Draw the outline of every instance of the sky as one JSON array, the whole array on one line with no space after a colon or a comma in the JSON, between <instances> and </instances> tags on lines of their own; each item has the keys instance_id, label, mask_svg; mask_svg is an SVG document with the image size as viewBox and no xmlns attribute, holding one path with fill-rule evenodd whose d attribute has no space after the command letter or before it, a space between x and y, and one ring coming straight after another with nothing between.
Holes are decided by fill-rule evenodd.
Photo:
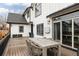
<instances>
[{"instance_id":1,"label":"sky","mask_svg":"<svg viewBox=\"0 0 79 59\"><path fill-rule=\"evenodd\" d=\"M17 13L22 14L27 7L30 6L30 2L29 4L25 3L0 3L0 18L2 18L3 16L3 18L7 17L7 16L9 12L13 13Z\"/></svg>"},{"instance_id":2,"label":"sky","mask_svg":"<svg viewBox=\"0 0 79 59\"><path fill-rule=\"evenodd\" d=\"M5 21L5 17L6 19L8 15L8 13L16 13L23 14L23 13L27 7L31 5L31 3L0 3L0 21ZM54 13L52 12L63 8L64 7L71 5L70 3L66 4L66 3L61 4L63 3L57 4L59 3L54 3L55 6L58 5L56 6L60 6L56 8L56 7L52 7L55 9L51 12Z\"/></svg>"}]
</instances>

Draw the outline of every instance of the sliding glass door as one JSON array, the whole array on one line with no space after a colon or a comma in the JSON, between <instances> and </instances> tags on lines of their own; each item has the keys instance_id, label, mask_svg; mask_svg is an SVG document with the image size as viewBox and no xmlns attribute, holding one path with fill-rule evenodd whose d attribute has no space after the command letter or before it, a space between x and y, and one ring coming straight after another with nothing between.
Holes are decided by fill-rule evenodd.
<instances>
[{"instance_id":1,"label":"sliding glass door","mask_svg":"<svg viewBox=\"0 0 79 59\"><path fill-rule=\"evenodd\" d=\"M60 40L60 22L56 23L54 25L54 40Z\"/></svg>"},{"instance_id":2,"label":"sliding glass door","mask_svg":"<svg viewBox=\"0 0 79 59\"><path fill-rule=\"evenodd\" d=\"M79 48L79 19L75 19L74 22L74 46L75 48Z\"/></svg>"},{"instance_id":3,"label":"sliding glass door","mask_svg":"<svg viewBox=\"0 0 79 59\"><path fill-rule=\"evenodd\" d=\"M54 22L54 40L59 40L63 43L62 44L69 46L71 46L73 48L79 48L79 18L74 18L76 19L66 20L60 21L58 22Z\"/></svg>"},{"instance_id":4,"label":"sliding glass door","mask_svg":"<svg viewBox=\"0 0 79 59\"><path fill-rule=\"evenodd\" d=\"M62 43L67 45L72 46L72 20L68 20L66 21L62 21L62 40L63 38Z\"/></svg>"}]
</instances>

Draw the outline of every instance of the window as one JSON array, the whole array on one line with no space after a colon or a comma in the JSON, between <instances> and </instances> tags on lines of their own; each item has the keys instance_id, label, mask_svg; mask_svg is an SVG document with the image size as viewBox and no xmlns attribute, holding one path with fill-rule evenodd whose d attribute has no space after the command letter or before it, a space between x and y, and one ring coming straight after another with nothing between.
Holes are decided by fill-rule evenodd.
<instances>
[{"instance_id":1,"label":"window","mask_svg":"<svg viewBox=\"0 0 79 59\"><path fill-rule=\"evenodd\" d=\"M74 22L74 46L75 48L79 48L79 19L75 19Z\"/></svg>"},{"instance_id":2,"label":"window","mask_svg":"<svg viewBox=\"0 0 79 59\"><path fill-rule=\"evenodd\" d=\"M72 20L68 20L66 21L62 21L62 40L63 38L62 43L64 44L72 46Z\"/></svg>"},{"instance_id":3,"label":"window","mask_svg":"<svg viewBox=\"0 0 79 59\"><path fill-rule=\"evenodd\" d=\"M24 32L24 27L23 26L19 26L19 32Z\"/></svg>"},{"instance_id":4,"label":"window","mask_svg":"<svg viewBox=\"0 0 79 59\"><path fill-rule=\"evenodd\" d=\"M43 37L43 32L44 32L43 28L43 24L38 24L37 27L37 35L42 35Z\"/></svg>"},{"instance_id":5,"label":"window","mask_svg":"<svg viewBox=\"0 0 79 59\"><path fill-rule=\"evenodd\" d=\"M60 22L56 23L54 25L54 40L60 40Z\"/></svg>"},{"instance_id":6,"label":"window","mask_svg":"<svg viewBox=\"0 0 79 59\"><path fill-rule=\"evenodd\" d=\"M39 16L40 14L41 16L41 3L36 3L35 6L35 17Z\"/></svg>"}]
</instances>

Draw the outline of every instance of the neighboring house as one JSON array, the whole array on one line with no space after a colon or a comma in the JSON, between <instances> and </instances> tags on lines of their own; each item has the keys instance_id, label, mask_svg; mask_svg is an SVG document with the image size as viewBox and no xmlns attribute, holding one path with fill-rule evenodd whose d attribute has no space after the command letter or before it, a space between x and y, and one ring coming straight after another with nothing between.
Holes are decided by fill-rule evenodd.
<instances>
[{"instance_id":1,"label":"neighboring house","mask_svg":"<svg viewBox=\"0 0 79 59\"><path fill-rule=\"evenodd\" d=\"M8 16L7 22L10 26L11 39L13 37L18 37L23 36L24 37L29 36L29 32L32 31L30 29L30 25L28 24L26 20L21 14L9 13Z\"/></svg>"}]
</instances>

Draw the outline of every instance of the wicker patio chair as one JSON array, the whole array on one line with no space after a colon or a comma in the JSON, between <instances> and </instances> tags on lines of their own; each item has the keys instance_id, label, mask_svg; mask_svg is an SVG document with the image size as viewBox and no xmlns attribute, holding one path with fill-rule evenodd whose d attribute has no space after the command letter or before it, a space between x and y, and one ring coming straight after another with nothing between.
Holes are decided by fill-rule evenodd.
<instances>
[{"instance_id":1,"label":"wicker patio chair","mask_svg":"<svg viewBox=\"0 0 79 59\"><path fill-rule=\"evenodd\" d=\"M28 39L26 42L27 42L28 52L29 50L29 55L32 56L32 48L31 43Z\"/></svg>"},{"instance_id":2,"label":"wicker patio chair","mask_svg":"<svg viewBox=\"0 0 79 59\"><path fill-rule=\"evenodd\" d=\"M58 46L50 48L48 48L48 53L49 55L53 56L57 56L58 54ZM49 53L50 53L51 54L49 54Z\"/></svg>"},{"instance_id":3,"label":"wicker patio chair","mask_svg":"<svg viewBox=\"0 0 79 59\"><path fill-rule=\"evenodd\" d=\"M32 49L32 56L42 56L42 49L38 46L33 43L31 43Z\"/></svg>"}]
</instances>

